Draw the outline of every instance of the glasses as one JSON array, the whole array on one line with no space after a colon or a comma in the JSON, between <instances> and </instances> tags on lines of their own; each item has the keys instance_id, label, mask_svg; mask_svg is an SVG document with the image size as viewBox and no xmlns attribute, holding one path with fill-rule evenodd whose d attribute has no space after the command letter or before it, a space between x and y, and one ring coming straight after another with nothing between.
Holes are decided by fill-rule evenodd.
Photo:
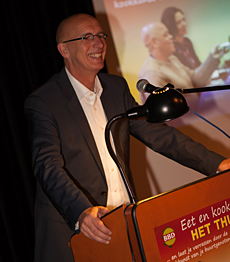
<instances>
[{"instance_id":1,"label":"glasses","mask_svg":"<svg viewBox=\"0 0 230 262\"><path fill-rule=\"evenodd\" d=\"M95 36L97 36L101 39L105 39L107 36L106 34L101 32L101 33L93 35L92 33L88 33L84 36L79 38L69 40L62 42L65 43L79 40L93 40Z\"/></svg>"}]
</instances>

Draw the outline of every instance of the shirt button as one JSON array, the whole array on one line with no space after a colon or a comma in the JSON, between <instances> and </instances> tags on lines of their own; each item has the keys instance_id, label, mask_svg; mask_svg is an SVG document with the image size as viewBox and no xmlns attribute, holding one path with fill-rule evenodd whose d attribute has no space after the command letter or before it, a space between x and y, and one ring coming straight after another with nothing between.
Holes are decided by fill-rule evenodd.
<instances>
[{"instance_id":1,"label":"shirt button","mask_svg":"<svg viewBox=\"0 0 230 262\"><path fill-rule=\"evenodd\" d=\"M101 196L105 197L106 195L107 197L107 192L103 191L102 193L101 191Z\"/></svg>"}]
</instances>

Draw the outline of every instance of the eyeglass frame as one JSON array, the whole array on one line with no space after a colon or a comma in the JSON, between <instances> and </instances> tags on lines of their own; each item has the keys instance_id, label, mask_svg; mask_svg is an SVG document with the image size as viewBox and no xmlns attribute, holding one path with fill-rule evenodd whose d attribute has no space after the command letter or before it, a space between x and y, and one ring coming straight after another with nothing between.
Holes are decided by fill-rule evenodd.
<instances>
[{"instance_id":1,"label":"eyeglass frame","mask_svg":"<svg viewBox=\"0 0 230 262\"><path fill-rule=\"evenodd\" d=\"M107 38L108 34L107 36L105 33L101 32L100 33L93 35L92 33L88 33L85 35L79 38L68 40L61 42L64 43L80 40L93 40L95 36L97 36L101 39L103 39ZM91 36L91 38L86 38L87 36ZM104 34L103 35L100 36L100 34Z\"/></svg>"}]
</instances>

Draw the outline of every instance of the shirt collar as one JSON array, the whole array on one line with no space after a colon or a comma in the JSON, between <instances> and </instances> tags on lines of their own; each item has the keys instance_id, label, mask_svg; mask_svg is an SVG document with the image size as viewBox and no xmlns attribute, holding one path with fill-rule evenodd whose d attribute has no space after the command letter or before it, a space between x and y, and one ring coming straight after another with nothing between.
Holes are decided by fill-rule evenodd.
<instances>
[{"instance_id":1,"label":"shirt collar","mask_svg":"<svg viewBox=\"0 0 230 262\"><path fill-rule=\"evenodd\" d=\"M174 55L170 55L168 58L168 61L164 61L158 60L151 55L149 56L151 60L152 59L159 65L163 65L161 66L168 65L172 64L172 60L173 60L175 56Z\"/></svg>"},{"instance_id":2,"label":"shirt collar","mask_svg":"<svg viewBox=\"0 0 230 262\"><path fill-rule=\"evenodd\" d=\"M88 88L81 83L75 78L73 77L66 67L65 68L66 72L69 79L72 85L79 100L83 99L84 96L88 93L94 93L99 97L101 96L103 89L101 85L100 81L97 75L96 76L95 80L94 91L89 90Z\"/></svg>"}]
</instances>

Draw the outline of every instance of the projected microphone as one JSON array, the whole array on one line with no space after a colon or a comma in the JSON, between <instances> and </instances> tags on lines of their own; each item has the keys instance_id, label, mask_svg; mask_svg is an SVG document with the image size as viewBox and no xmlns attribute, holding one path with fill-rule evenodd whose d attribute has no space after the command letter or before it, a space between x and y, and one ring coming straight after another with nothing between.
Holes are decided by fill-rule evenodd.
<instances>
[{"instance_id":1,"label":"projected microphone","mask_svg":"<svg viewBox=\"0 0 230 262\"><path fill-rule=\"evenodd\" d=\"M136 86L138 91L142 93L147 92L147 93L151 93L157 89L159 88L152 85L145 79L141 79L138 81Z\"/></svg>"}]
</instances>

